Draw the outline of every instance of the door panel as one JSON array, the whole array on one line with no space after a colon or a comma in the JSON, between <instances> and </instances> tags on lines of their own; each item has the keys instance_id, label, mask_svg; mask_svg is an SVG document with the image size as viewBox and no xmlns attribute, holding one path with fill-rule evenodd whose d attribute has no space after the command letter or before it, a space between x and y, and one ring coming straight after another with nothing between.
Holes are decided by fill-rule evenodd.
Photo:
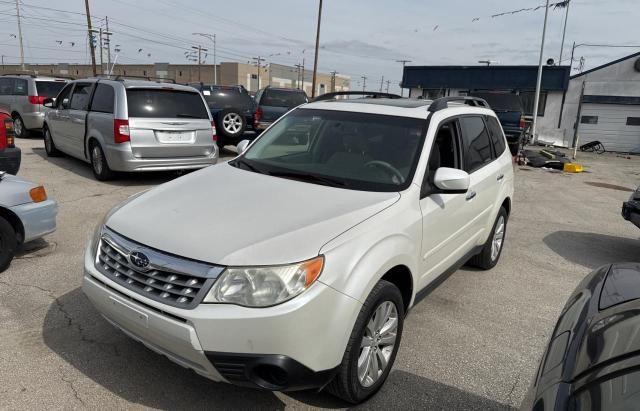
<instances>
[{"instance_id":1,"label":"door panel","mask_svg":"<svg viewBox=\"0 0 640 411\"><path fill-rule=\"evenodd\" d=\"M68 137L66 133L67 122L69 119L68 101L66 106L63 105L64 100L70 98L71 92L74 84L69 84L60 93L56 100L56 107L50 110L47 115L47 123L52 137L57 148L67 153L69 152L69 148Z\"/></svg>"},{"instance_id":2,"label":"door panel","mask_svg":"<svg viewBox=\"0 0 640 411\"><path fill-rule=\"evenodd\" d=\"M86 128L86 120L93 87L93 83L77 83L73 91L70 101L70 108L68 111L68 118L65 123L65 132L67 136L67 141L69 145L69 154L81 159L85 159L84 146L84 140Z\"/></svg>"}]
</instances>

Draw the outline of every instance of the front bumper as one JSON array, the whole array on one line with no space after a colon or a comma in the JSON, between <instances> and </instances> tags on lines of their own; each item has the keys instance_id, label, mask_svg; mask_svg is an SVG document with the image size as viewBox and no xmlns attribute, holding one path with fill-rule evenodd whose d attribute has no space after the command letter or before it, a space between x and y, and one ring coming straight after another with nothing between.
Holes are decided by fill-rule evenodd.
<instances>
[{"instance_id":1,"label":"front bumper","mask_svg":"<svg viewBox=\"0 0 640 411\"><path fill-rule=\"evenodd\" d=\"M12 147L10 148L6 148L0 152L0 171L5 171L10 174L15 175L17 174L20 168L21 160L21 152L20 148L16 147Z\"/></svg>"},{"instance_id":2,"label":"front bumper","mask_svg":"<svg viewBox=\"0 0 640 411\"><path fill-rule=\"evenodd\" d=\"M24 113L21 115L25 128L30 129L28 130L35 129L42 129L43 124L44 120L44 112L33 112L31 113Z\"/></svg>"},{"instance_id":3,"label":"front bumper","mask_svg":"<svg viewBox=\"0 0 640 411\"><path fill-rule=\"evenodd\" d=\"M216 145L213 144L210 156L186 157L156 158L140 158L133 155L130 144L121 144L119 145L107 145L104 147L105 155L109 166L113 171L130 172L161 171L174 170L194 169L203 168L217 163L219 153Z\"/></svg>"},{"instance_id":4,"label":"front bumper","mask_svg":"<svg viewBox=\"0 0 640 411\"><path fill-rule=\"evenodd\" d=\"M354 323L361 306L359 302L321 283L317 282L301 295L283 304L266 308L250 308L227 304L201 304L189 310L168 306L131 291L109 280L94 267L92 250L88 250L85 259L85 273L82 290L106 319L132 337L177 363L213 380L280 391L321 387L332 378L334 369L340 364Z\"/></svg>"},{"instance_id":5,"label":"front bumper","mask_svg":"<svg viewBox=\"0 0 640 411\"><path fill-rule=\"evenodd\" d=\"M38 203L29 203L9 208L21 219L25 234L24 241L25 243L36 239L53 232L56 230L56 218L58 210L58 204L53 200L48 200Z\"/></svg>"},{"instance_id":6,"label":"front bumper","mask_svg":"<svg viewBox=\"0 0 640 411\"><path fill-rule=\"evenodd\" d=\"M640 229L640 201L632 199L623 203L622 211L622 215L625 220L629 221L635 225Z\"/></svg>"}]
</instances>

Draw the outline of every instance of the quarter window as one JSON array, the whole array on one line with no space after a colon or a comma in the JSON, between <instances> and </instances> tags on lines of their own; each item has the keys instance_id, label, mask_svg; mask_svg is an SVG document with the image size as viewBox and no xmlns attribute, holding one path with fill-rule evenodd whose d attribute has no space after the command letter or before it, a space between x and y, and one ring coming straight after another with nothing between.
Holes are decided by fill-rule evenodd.
<instances>
[{"instance_id":1,"label":"quarter window","mask_svg":"<svg viewBox=\"0 0 640 411\"><path fill-rule=\"evenodd\" d=\"M113 87L109 85L99 83L96 88L96 89L91 106L91 111L107 113L114 113L114 103L115 95Z\"/></svg>"},{"instance_id":2,"label":"quarter window","mask_svg":"<svg viewBox=\"0 0 640 411\"><path fill-rule=\"evenodd\" d=\"M493 145L496 158L500 156L505 151L506 147L505 138L501 127L498 121L494 117L486 116L485 119L487 123L487 127L489 131Z\"/></svg>"},{"instance_id":3,"label":"quarter window","mask_svg":"<svg viewBox=\"0 0 640 411\"><path fill-rule=\"evenodd\" d=\"M465 165L465 171L471 173L481 168L486 164L492 161L492 154L490 138L483 121L481 117L461 117L460 122L463 130L462 134L463 138Z\"/></svg>"},{"instance_id":4,"label":"quarter window","mask_svg":"<svg viewBox=\"0 0 640 411\"><path fill-rule=\"evenodd\" d=\"M87 110L90 98L92 84L77 84L73 92L70 103L70 108L74 110Z\"/></svg>"}]
</instances>

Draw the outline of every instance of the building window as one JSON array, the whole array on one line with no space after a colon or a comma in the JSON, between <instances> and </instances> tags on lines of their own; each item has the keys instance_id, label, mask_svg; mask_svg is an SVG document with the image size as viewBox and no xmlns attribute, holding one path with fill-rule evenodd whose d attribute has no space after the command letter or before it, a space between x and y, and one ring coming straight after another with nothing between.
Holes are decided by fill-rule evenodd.
<instances>
[{"instance_id":1,"label":"building window","mask_svg":"<svg viewBox=\"0 0 640 411\"><path fill-rule=\"evenodd\" d=\"M182 72L180 69L179 74L180 78L182 76Z\"/></svg>"},{"instance_id":2,"label":"building window","mask_svg":"<svg viewBox=\"0 0 640 411\"><path fill-rule=\"evenodd\" d=\"M527 116L533 116L533 109L535 102L535 91L521 91L519 95L522 103L524 114ZM547 92L543 91L540 94L540 98L538 110L538 116L543 117L545 113L546 104L547 100Z\"/></svg>"},{"instance_id":3,"label":"building window","mask_svg":"<svg viewBox=\"0 0 640 411\"><path fill-rule=\"evenodd\" d=\"M626 125L633 126L640 126L640 117L627 117L626 124Z\"/></svg>"},{"instance_id":4,"label":"building window","mask_svg":"<svg viewBox=\"0 0 640 411\"><path fill-rule=\"evenodd\" d=\"M126 75L126 70L123 70L123 75L127 76Z\"/></svg>"},{"instance_id":5,"label":"building window","mask_svg":"<svg viewBox=\"0 0 640 411\"><path fill-rule=\"evenodd\" d=\"M146 70L143 70L143 76L146 76L147 74Z\"/></svg>"},{"instance_id":6,"label":"building window","mask_svg":"<svg viewBox=\"0 0 640 411\"><path fill-rule=\"evenodd\" d=\"M445 90L443 89L423 89L422 92L422 97L429 100L432 100L446 96L445 95Z\"/></svg>"},{"instance_id":7,"label":"building window","mask_svg":"<svg viewBox=\"0 0 640 411\"><path fill-rule=\"evenodd\" d=\"M251 79L256 80L258 78L256 74L251 74Z\"/></svg>"},{"instance_id":8,"label":"building window","mask_svg":"<svg viewBox=\"0 0 640 411\"><path fill-rule=\"evenodd\" d=\"M580 123L583 124L598 124L598 116L582 116L581 119Z\"/></svg>"}]
</instances>

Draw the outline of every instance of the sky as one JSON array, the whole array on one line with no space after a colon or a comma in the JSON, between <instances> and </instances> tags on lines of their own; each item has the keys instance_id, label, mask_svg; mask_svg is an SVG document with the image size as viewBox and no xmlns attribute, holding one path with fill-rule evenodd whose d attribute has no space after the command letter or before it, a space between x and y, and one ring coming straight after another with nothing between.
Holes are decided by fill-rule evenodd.
<instances>
[{"instance_id":1,"label":"sky","mask_svg":"<svg viewBox=\"0 0 640 411\"><path fill-rule=\"evenodd\" d=\"M382 81L390 81L390 92L398 92L402 76L401 59L411 60L410 65L475 65L480 60L492 60L502 65L538 63L544 14L544 8L496 17L492 15L544 5L543 0L324 0L323 5L318 68L324 72L334 71L351 76L352 88L362 88L365 75L367 90L379 89ZM209 39L191 34L196 32L216 34L218 63L222 61L248 62L258 55L270 62L291 65L305 63L305 68L312 69L318 8L318 0L134 0L90 0L93 25L105 28L108 16L113 59L117 53L119 63L188 62L186 55L194 44L210 49L204 58L207 64L213 62L213 44ZM20 0L26 63L78 63L90 61L86 31L84 0ZM640 45L640 0L571 0L563 60L567 65L573 41L579 44ZM15 0L0 0L0 52L5 63L19 62ZM585 70L640 50L640 48L613 48L581 46L576 49L576 58L584 57ZM544 59L558 59L565 11L550 9Z\"/></svg>"}]
</instances>

